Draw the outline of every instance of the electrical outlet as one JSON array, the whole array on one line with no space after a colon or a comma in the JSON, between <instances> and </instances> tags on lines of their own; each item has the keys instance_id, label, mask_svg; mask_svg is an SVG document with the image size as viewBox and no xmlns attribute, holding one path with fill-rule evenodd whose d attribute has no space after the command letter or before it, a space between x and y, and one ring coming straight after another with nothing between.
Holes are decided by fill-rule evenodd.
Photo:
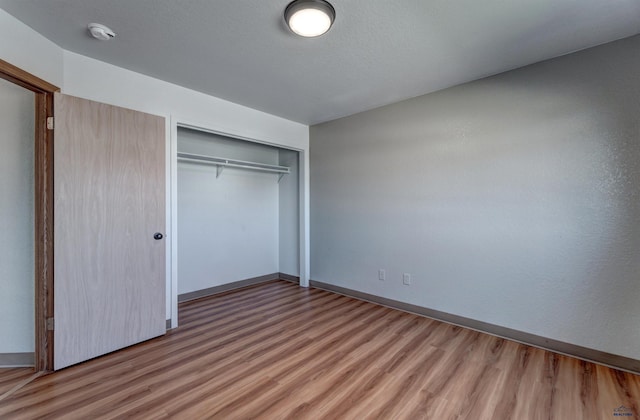
<instances>
[{"instance_id":1,"label":"electrical outlet","mask_svg":"<svg viewBox=\"0 0 640 420\"><path fill-rule=\"evenodd\" d=\"M384 269L379 269L378 273L378 277L380 281L385 281L386 277L386 273Z\"/></svg>"},{"instance_id":2,"label":"electrical outlet","mask_svg":"<svg viewBox=\"0 0 640 420\"><path fill-rule=\"evenodd\" d=\"M403 273L403 284L406 285L411 285L411 274L407 273Z\"/></svg>"}]
</instances>

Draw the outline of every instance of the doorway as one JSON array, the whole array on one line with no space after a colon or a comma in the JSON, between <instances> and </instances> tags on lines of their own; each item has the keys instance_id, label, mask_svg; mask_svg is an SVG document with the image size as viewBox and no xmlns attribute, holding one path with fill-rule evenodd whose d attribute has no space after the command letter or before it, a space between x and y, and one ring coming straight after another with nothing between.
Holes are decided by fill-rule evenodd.
<instances>
[{"instance_id":1,"label":"doorway","mask_svg":"<svg viewBox=\"0 0 640 420\"><path fill-rule=\"evenodd\" d=\"M0 349L0 353L9 354L8 359L14 357L13 364L30 364L38 371L52 370L52 333L48 327L48 319L52 317L53 306L52 279L53 244L52 240L53 206L53 152L52 131L47 129L47 122L53 123L53 94L59 88L0 59L0 77L3 91L13 98L9 101L22 109L11 124L15 129L14 139L3 139L3 152L10 142L12 154L3 159L3 170L12 172L2 183L2 194L10 195L18 201L4 205L2 217L10 217L13 244L5 236L3 252L8 251L18 256L9 263L3 257L2 270L3 287L11 288L13 301L8 307L12 312L10 321L18 322L21 328L29 317L32 328L19 332L12 326L3 325L2 333L12 337L10 351ZM19 158L23 162L13 162Z\"/></svg>"},{"instance_id":2,"label":"doorway","mask_svg":"<svg viewBox=\"0 0 640 420\"><path fill-rule=\"evenodd\" d=\"M3 237L0 243L0 333L0 367L22 367L34 365L35 342L34 219L34 159L33 148L35 96L33 92L5 80L0 80L0 127L2 127L0 162L0 231Z\"/></svg>"}]
</instances>

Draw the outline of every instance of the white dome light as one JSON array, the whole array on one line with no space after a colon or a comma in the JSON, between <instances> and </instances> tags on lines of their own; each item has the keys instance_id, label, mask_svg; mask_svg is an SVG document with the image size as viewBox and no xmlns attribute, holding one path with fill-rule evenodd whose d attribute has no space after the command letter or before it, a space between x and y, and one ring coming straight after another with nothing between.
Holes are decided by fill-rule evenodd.
<instances>
[{"instance_id":1,"label":"white dome light","mask_svg":"<svg viewBox=\"0 0 640 420\"><path fill-rule=\"evenodd\" d=\"M295 0L286 7L285 12L285 19L290 29L295 33L304 37L315 37L326 33L330 28L335 18L335 11L329 3L323 0Z\"/></svg>"}]
</instances>

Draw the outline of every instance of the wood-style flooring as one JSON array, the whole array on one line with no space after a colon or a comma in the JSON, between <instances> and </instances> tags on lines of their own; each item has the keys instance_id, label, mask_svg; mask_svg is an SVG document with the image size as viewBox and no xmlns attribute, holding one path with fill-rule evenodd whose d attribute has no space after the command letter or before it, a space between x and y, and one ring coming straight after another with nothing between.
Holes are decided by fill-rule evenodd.
<instances>
[{"instance_id":1,"label":"wood-style flooring","mask_svg":"<svg viewBox=\"0 0 640 420\"><path fill-rule=\"evenodd\" d=\"M33 368L0 368L0 401L26 383L36 375Z\"/></svg>"},{"instance_id":2,"label":"wood-style flooring","mask_svg":"<svg viewBox=\"0 0 640 420\"><path fill-rule=\"evenodd\" d=\"M227 419L590 419L640 418L640 376L623 372L403 312L316 289L305 289L284 281L274 281L180 305L180 327L164 336L33 380L0 403L0 419L62 418L67 419L126 418Z\"/></svg>"}]
</instances>

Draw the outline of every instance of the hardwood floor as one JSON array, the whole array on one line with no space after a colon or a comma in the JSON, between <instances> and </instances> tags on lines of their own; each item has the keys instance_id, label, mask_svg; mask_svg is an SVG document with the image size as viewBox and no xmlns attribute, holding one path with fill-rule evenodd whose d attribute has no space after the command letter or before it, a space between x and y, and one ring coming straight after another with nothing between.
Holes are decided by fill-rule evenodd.
<instances>
[{"instance_id":1,"label":"hardwood floor","mask_svg":"<svg viewBox=\"0 0 640 420\"><path fill-rule=\"evenodd\" d=\"M320 419L421 419L599 419L620 418L614 414L632 414L622 418L640 418L640 376L622 372L425 318L316 289L304 289L283 281L274 281L180 305L181 327L164 336L34 380L0 403L0 419L64 418L69 419L119 418ZM627 411L613 412L623 406Z\"/></svg>"},{"instance_id":2,"label":"hardwood floor","mask_svg":"<svg viewBox=\"0 0 640 420\"><path fill-rule=\"evenodd\" d=\"M33 368L0 368L0 401L6 397L8 393L12 393L15 389L19 388L23 384L28 382L31 378L35 376L35 372Z\"/></svg>"}]
</instances>

